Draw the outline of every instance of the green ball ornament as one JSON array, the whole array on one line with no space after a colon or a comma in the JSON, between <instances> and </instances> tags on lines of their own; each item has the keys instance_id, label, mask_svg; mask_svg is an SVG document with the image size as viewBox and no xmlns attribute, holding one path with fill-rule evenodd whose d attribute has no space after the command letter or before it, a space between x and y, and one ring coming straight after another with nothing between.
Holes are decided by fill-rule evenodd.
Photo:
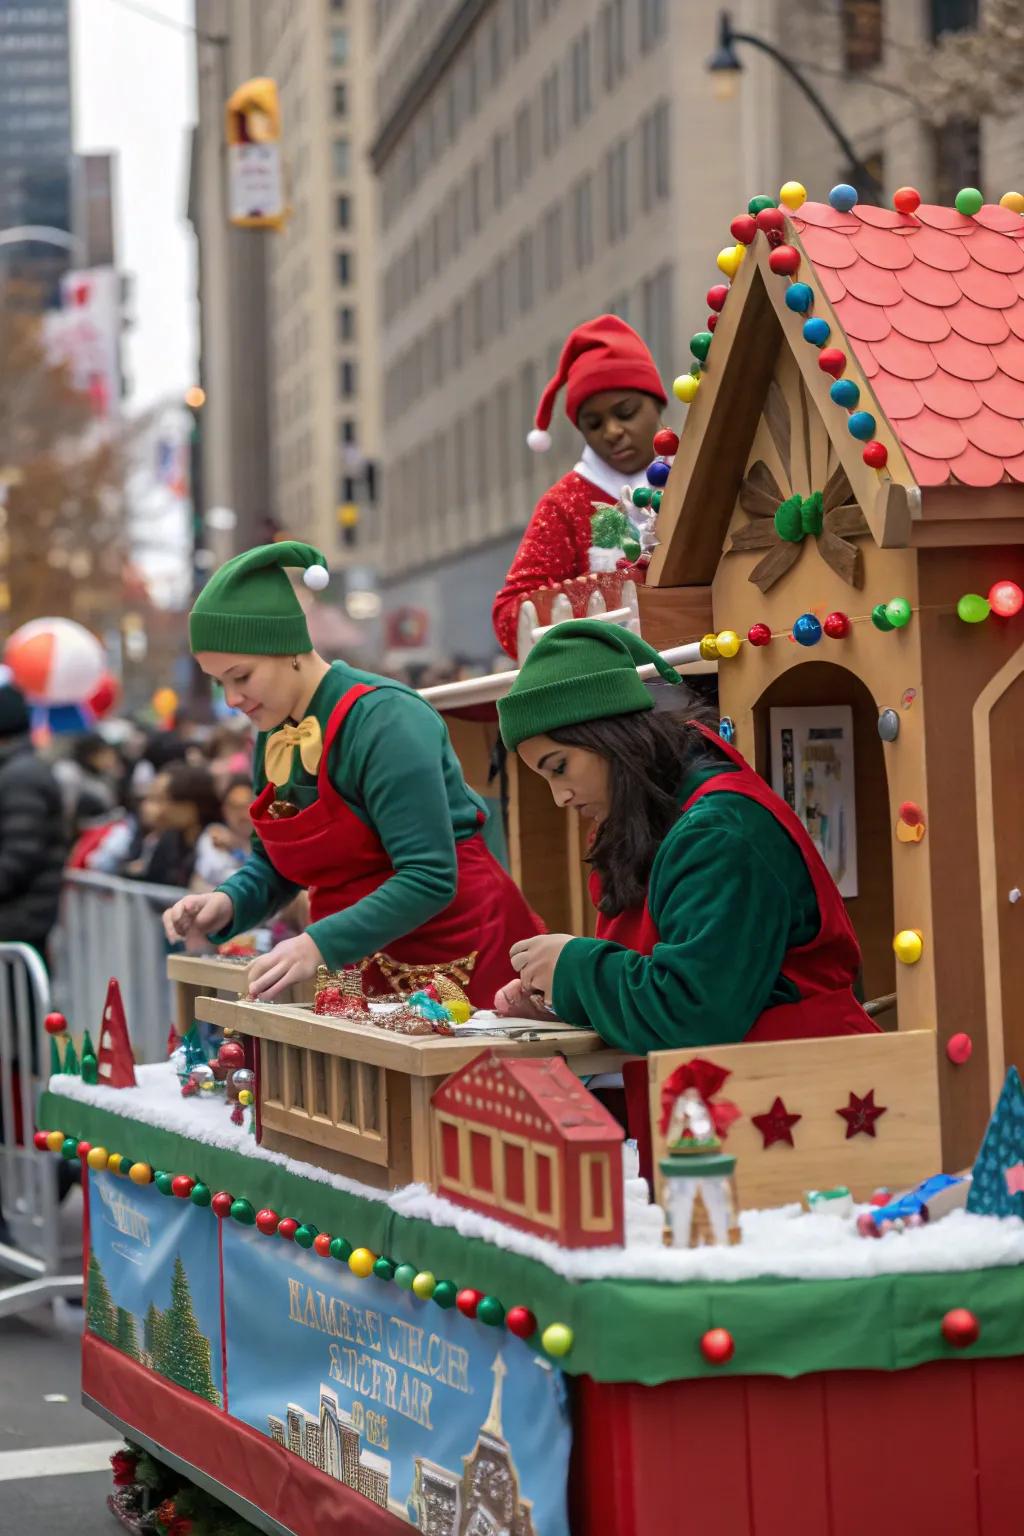
<instances>
[{"instance_id":1,"label":"green ball ornament","mask_svg":"<svg viewBox=\"0 0 1024 1536\"><path fill-rule=\"evenodd\" d=\"M656 490L652 492L651 501L651 506L656 511L660 510L663 493L661 490Z\"/></svg>"},{"instance_id":2,"label":"green ball ornament","mask_svg":"<svg viewBox=\"0 0 1024 1536\"><path fill-rule=\"evenodd\" d=\"M641 551L639 542L632 540L626 540L622 546L624 556L629 561L635 563L639 558Z\"/></svg>"},{"instance_id":3,"label":"green ball ornament","mask_svg":"<svg viewBox=\"0 0 1024 1536\"><path fill-rule=\"evenodd\" d=\"M748 213L756 218L757 214L769 208L775 208L777 204L776 200L766 195L758 195L751 198L748 204Z\"/></svg>"},{"instance_id":4,"label":"green ball ornament","mask_svg":"<svg viewBox=\"0 0 1024 1536\"><path fill-rule=\"evenodd\" d=\"M871 618L872 624L879 630L883 632L890 632L894 627L889 618L886 611L887 604L879 603L872 608Z\"/></svg>"},{"instance_id":5,"label":"green ball ornament","mask_svg":"<svg viewBox=\"0 0 1024 1536\"><path fill-rule=\"evenodd\" d=\"M984 205L984 198L982 193L978 188L967 187L960 190L955 197L955 207L961 214L970 217L976 215Z\"/></svg>"},{"instance_id":6,"label":"green ball ornament","mask_svg":"<svg viewBox=\"0 0 1024 1536\"><path fill-rule=\"evenodd\" d=\"M193 1187L189 1196L191 1203L199 1207L209 1207L212 1200L212 1192L208 1186L201 1182L197 1182Z\"/></svg>"},{"instance_id":7,"label":"green ball ornament","mask_svg":"<svg viewBox=\"0 0 1024 1536\"><path fill-rule=\"evenodd\" d=\"M654 492L648 487L636 487L632 494L632 504L637 507L643 509L652 504Z\"/></svg>"},{"instance_id":8,"label":"green ball ornament","mask_svg":"<svg viewBox=\"0 0 1024 1536\"><path fill-rule=\"evenodd\" d=\"M315 1238L318 1234L318 1230L315 1225L303 1223L295 1231L293 1241L304 1249L311 1249ZM232 1207L232 1215L235 1208Z\"/></svg>"},{"instance_id":9,"label":"green ball ornament","mask_svg":"<svg viewBox=\"0 0 1024 1536\"><path fill-rule=\"evenodd\" d=\"M437 1283L432 1294L432 1300L440 1307L446 1310L451 1308L455 1305L458 1289L454 1282L445 1280Z\"/></svg>"},{"instance_id":10,"label":"green ball ornament","mask_svg":"<svg viewBox=\"0 0 1024 1536\"><path fill-rule=\"evenodd\" d=\"M382 1255L374 1262L372 1271L375 1276L382 1281L389 1282L394 1279L397 1267L392 1259Z\"/></svg>"},{"instance_id":11,"label":"green ball ornament","mask_svg":"<svg viewBox=\"0 0 1024 1536\"><path fill-rule=\"evenodd\" d=\"M163 1195L170 1196L172 1193L172 1184L173 1180L172 1175L164 1171L158 1171L154 1177L154 1182L159 1192Z\"/></svg>"},{"instance_id":12,"label":"green ball ornament","mask_svg":"<svg viewBox=\"0 0 1024 1536\"><path fill-rule=\"evenodd\" d=\"M331 1241L329 1250L331 1257L340 1262L346 1262L353 1251L351 1243L342 1237L334 1237Z\"/></svg>"},{"instance_id":13,"label":"green ball ornament","mask_svg":"<svg viewBox=\"0 0 1024 1536\"><path fill-rule=\"evenodd\" d=\"M712 340L712 333L706 330L697 332L690 338L690 351L698 361L703 362L707 357Z\"/></svg>"},{"instance_id":14,"label":"green ball ornament","mask_svg":"<svg viewBox=\"0 0 1024 1536\"><path fill-rule=\"evenodd\" d=\"M434 1294L437 1287L437 1282L432 1272L422 1271L417 1274L412 1283L412 1291L420 1300L429 1300Z\"/></svg>"},{"instance_id":15,"label":"green ball ornament","mask_svg":"<svg viewBox=\"0 0 1024 1536\"><path fill-rule=\"evenodd\" d=\"M394 1283L404 1290L411 1290L417 1274L416 1268L410 1264L404 1263L397 1266L394 1272Z\"/></svg>"},{"instance_id":16,"label":"green ball ornament","mask_svg":"<svg viewBox=\"0 0 1024 1536\"><path fill-rule=\"evenodd\" d=\"M256 1213L251 1203L247 1199L239 1198L233 1201L230 1208L230 1217L241 1225L254 1226Z\"/></svg>"},{"instance_id":17,"label":"green ball ornament","mask_svg":"<svg viewBox=\"0 0 1024 1536\"><path fill-rule=\"evenodd\" d=\"M60 1154L65 1160L72 1161L78 1156L78 1139L70 1136L64 1139L60 1149Z\"/></svg>"},{"instance_id":18,"label":"green ball ornament","mask_svg":"<svg viewBox=\"0 0 1024 1536\"><path fill-rule=\"evenodd\" d=\"M702 362L696 361L690 365L689 371L690 377L700 378L703 370Z\"/></svg>"},{"instance_id":19,"label":"green ball ornament","mask_svg":"<svg viewBox=\"0 0 1024 1536\"><path fill-rule=\"evenodd\" d=\"M964 594L957 603L957 614L963 622L974 624L982 622L990 615L990 605L988 599L978 594Z\"/></svg>"},{"instance_id":20,"label":"green ball ornament","mask_svg":"<svg viewBox=\"0 0 1024 1536\"><path fill-rule=\"evenodd\" d=\"M503 1305L497 1297L485 1295L478 1304L476 1316L480 1321L490 1326L497 1327L503 1326L505 1318L505 1310Z\"/></svg>"},{"instance_id":21,"label":"green ball ornament","mask_svg":"<svg viewBox=\"0 0 1024 1536\"><path fill-rule=\"evenodd\" d=\"M895 597L885 605L885 614L892 628L903 628L909 623L911 616L911 604L905 597Z\"/></svg>"}]
</instances>

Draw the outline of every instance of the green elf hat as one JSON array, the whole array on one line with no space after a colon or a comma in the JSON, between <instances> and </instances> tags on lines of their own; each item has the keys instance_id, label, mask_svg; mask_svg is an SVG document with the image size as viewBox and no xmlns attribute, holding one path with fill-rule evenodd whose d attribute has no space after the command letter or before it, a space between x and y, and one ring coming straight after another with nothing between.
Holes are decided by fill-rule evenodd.
<instances>
[{"instance_id":1,"label":"green elf hat","mask_svg":"<svg viewBox=\"0 0 1024 1536\"><path fill-rule=\"evenodd\" d=\"M508 694L498 702L500 729L505 746L512 751L524 740L567 726L652 709L654 700L637 672L638 665L653 664L664 679L676 685L682 677L651 646L630 631L608 621L585 619L564 622L550 629L531 650Z\"/></svg>"},{"instance_id":2,"label":"green elf hat","mask_svg":"<svg viewBox=\"0 0 1024 1536\"><path fill-rule=\"evenodd\" d=\"M230 559L213 574L198 596L188 619L191 652L207 651L251 655L278 655L307 653L313 650L304 613L286 570L303 569L303 584L315 591L322 590L329 581L325 556L313 546L295 541L281 541L252 548Z\"/></svg>"}]
</instances>

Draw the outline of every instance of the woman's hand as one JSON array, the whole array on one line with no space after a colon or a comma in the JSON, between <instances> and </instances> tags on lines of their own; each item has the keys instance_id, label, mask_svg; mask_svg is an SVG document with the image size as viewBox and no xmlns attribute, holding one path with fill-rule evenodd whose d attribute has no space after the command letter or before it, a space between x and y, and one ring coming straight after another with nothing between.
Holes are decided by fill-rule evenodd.
<instances>
[{"instance_id":1,"label":"woman's hand","mask_svg":"<svg viewBox=\"0 0 1024 1536\"><path fill-rule=\"evenodd\" d=\"M182 898L163 913L162 919L165 933L169 942L176 943L184 939L190 934L207 934L228 926L233 916L233 903L230 897L222 892L213 891L208 894L191 894Z\"/></svg>"},{"instance_id":2,"label":"woman's hand","mask_svg":"<svg viewBox=\"0 0 1024 1536\"><path fill-rule=\"evenodd\" d=\"M516 943L510 950L510 961L525 989L529 992L542 994L547 1001L551 1001L555 969L561 952L574 938L570 934L542 934Z\"/></svg>"},{"instance_id":3,"label":"woman's hand","mask_svg":"<svg viewBox=\"0 0 1024 1536\"><path fill-rule=\"evenodd\" d=\"M248 972L249 997L255 1000L267 1002L278 996L281 992L299 982L312 979L324 961L318 947L307 933L280 943L265 955L254 961Z\"/></svg>"},{"instance_id":4,"label":"woman's hand","mask_svg":"<svg viewBox=\"0 0 1024 1536\"><path fill-rule=\"evenodd\" d=\"M552 1015L539 996L529 993L520 980L516 979L508 983L497 992L494 1002L494 1010L499 1016L540 1020L548 1023L552 1022Z\"/></svg>"}]
</instances>

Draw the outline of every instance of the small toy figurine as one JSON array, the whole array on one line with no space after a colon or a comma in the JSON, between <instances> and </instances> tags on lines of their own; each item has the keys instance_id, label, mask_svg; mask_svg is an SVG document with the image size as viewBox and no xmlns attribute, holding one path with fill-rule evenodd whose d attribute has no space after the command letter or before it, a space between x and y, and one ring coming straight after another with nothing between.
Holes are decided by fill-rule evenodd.
<instances>
[{"instance_id":1,"label":"small toy figurine","mask_svg":"<svg viewBox=\"0 0 1024 1536\"><path fill-rule=\"evenodd\" d=\"M971 1177L936 1174L886 1204L863 1211L857 1216L856 1229L861 1236L880 1237L891 1231L900 1231L939 1219L952 1211L966 1206L971 1187Z\"/></svg>"},{"instance_id":2,"label":"small toy figurine","mask_svg":"<svg viewBox=\"0 0 1024 1536\"><path fill-rule=\"evenodd\" d=\"M659 1168L666 1185L666 1200L673 1247L691 1247L713 1244L725 1245L739 1241L734 1173L736 1158L721 1151L721 1140L741 1112L730 1101L713 1101L730 1074L726 1070L699 1058L679 1065L662 1086L660 1130L666 1138L669 1156L660 1161Z\"/></svg>"}]
</instances>

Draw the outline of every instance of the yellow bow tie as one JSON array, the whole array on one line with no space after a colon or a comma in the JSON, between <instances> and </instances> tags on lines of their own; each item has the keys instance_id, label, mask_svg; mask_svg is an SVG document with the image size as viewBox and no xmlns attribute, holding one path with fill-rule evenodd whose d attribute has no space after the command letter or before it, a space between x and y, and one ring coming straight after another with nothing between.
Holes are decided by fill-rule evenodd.
<instances>
[{"instance_id":1,"label":"yellow bow tie","mask_svg":"<svg viewBox=\"0 0 1024 1536\"><path fill-rule=\"evenodd\" d=\"M292 774L292 758L295 747L299 749L302 766L311 774L317 773L322 754L322 734L319 720L313 716L307 716L296 726L287 723L267 738L265 749L264 764L267 781L276 786L287 783Z\"/></svg>"}]
</instances>

